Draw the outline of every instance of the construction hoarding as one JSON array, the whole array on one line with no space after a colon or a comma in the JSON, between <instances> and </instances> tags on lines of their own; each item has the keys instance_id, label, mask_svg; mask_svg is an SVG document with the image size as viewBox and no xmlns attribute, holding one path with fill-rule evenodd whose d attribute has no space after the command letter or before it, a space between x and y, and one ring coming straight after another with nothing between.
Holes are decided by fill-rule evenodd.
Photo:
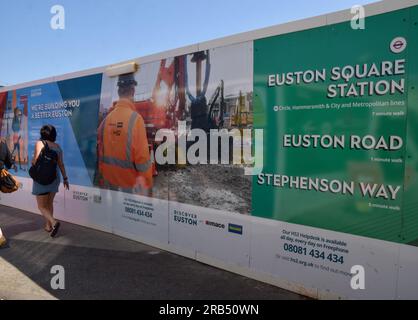
<instances>
[{"instance_id":1,"label":"construction hoarding","mask_svg":"<svg viewBox=\"0 0 418 320\"><path fill-rule=\"evenodd\" d=\"M110 76L106 72L0 92L1 134L7 141L17 161L17 174L23 185L18 193L0 196L2 204L37 212L27 172L41 125L53 124L58 130L57 142L62 146L71 186L70 191L61 190L57 197L57 218L108 232L143 242L315 297L370 298L418 298L418 284L410 280L418 266L418 213L415 203L418 182L416 144L418 61L418 6L368 17L366 30L353 30L349 22L345 22L197 51L140 63L138 70L128 76ZM206 139L210 130L226 129L241 133L246 129L263 129L263 170L256 175L245 175L248 163L193 164L185 160L195 140L177 143L194 129L200 129ZM351 268L357 265L364 266L367 283L366 290L353 290L351 286ZM162 164L155 161L161 146L166 146L159 155L167 158L173 149L178 164ZM239 144L229 144L233 151L253 142L251 138ZM161 141L158 136L163 130L172 132ZM120 142L126 136L130 144Z\"/></svg>"}]
</instances>

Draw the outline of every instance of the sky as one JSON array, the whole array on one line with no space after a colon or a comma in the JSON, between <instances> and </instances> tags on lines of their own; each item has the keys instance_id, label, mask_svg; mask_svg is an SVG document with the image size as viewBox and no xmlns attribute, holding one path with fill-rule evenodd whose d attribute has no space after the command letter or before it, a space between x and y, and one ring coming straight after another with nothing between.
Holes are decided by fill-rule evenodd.
<instances>
[{"instance_id":1,"label":"sky","mask_svg":"<svg viewBox=\"0 0 418 320\"><path fill-rule=\"evenodd\" d=\"M186 0L0 0L0 85L10 85L111 64L226 36L349 8L355 5L377 2L373 0L213 0L196 1ZM50 12L52 7L57 4L63 6L65 13L65 30L52 30L50 23L54 15Z\"/></svg>"}]
</instances>

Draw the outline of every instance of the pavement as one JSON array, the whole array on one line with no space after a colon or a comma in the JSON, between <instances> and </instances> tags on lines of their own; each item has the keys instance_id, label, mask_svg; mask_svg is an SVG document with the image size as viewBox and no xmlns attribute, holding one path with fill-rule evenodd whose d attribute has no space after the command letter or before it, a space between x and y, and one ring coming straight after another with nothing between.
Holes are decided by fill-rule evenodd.
<instances>
[{"instance_id":1,"label":"pavement","mask_svg":"<svg viewBox=\"0 0 418 320\"><path fill-rule=\"evenodd\" d=\"M164 251L110 234L67 223L62 223L59 236L53 239L43 230L43 217L34 214L0 205L0 225L8 241L8 245L0 250L0 299L49 299L77 299L88 300L92 299L177 300L297 300L306 298L294 293L222 270ZM52 290L51 281L55 275L51 273L51 268L56 265L64 267L65 273L65 289Z\"/></svg>"}]
</instances>

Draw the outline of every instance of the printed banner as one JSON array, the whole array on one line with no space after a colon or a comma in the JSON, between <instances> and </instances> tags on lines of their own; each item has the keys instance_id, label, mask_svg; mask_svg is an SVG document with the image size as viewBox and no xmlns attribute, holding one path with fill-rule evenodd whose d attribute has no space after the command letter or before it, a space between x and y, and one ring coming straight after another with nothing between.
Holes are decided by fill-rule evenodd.
<instances>
[{"instance_id":1,"label":"printed banner","mask_svg":"<svg viewBox=\"0 0 418 320\"><path fill-rule=\"evenodd\" d=\"M2 117L1 136L7 139L9 147L16 162L16 176L29 177L28 172L33 157L35 144L40 138L40 129L45 125L50 124L56 127L57 133L57 143L62 147L67 172L72 184L83 186L92 186L96 165L96 129L98 118L102 74L90 76L45 84L38 86L16 90L8 93L6 105L1 108L3 116Z\"/></svg>"},{"instance_id":2,"label":"printed banner","mask_svg":"<svg viewBox=\"0 0 418 320\"><path fill-rule=\"evenodd\" d=\"M254 72L255 108L255 127L264 129L264 168L262 173L253 179L253 215L298 224L400 243L413 243L418 237L418 228L405 232L404 216L407 205L404 201L405 183L404 178L407 143L411 142L406 135L407 113L418 103L408 98L411 93L411 77L416 77L415 56L410 52L410 48L416 46L416 36L411 34L409 23L403 23L404 19L409 19L409 9L368 18L367 29L360 31L351 29L348 22L255 41ZM418 216L416 212L408 217L409 223L418 223Z\"/></svg>"},{"instance_id":3,"label":"printed banner","mask_svg":"<svg viewBox=\"0 0 418 320\"><path fill-rule=\"evenodd\" d=\"M418 6L368 18L366 30L353 30L348 22L200 51L138 65L134 73L109 76L109 72L39 85L0 93L0 120L1 138L7 142L17 165L12 171L21 180L21 189L12 195L0 195L0 203L38 212L34 198L31 194L32 182L28 173L42 125L51 124L57 128L57 142L62 148L70 186L70 191L63 191L62 184L56 200L58 219L102 230L171 250L202 261L239 270L248 269L300 292L330 293L340 297L373 298L416 297L416 282L409 280L417 266L418 234L418 141L418 29L414 23L418 18ZM244 175L252 163L232 161L236 154L243 155L247 146L253 155L264 159L262 172L255 176ZM350 285L352 265L364 265L369 278L367 291L353 291ZM211 130L233 132L226 144L230 148L224 154L220 143L210 135ZM263 129L263 152L257 155L253 129ZM195 164L190 159L190 154L199 159ZM211 143L218 147L214 156ZM250 137L243 135L247 130L253 133Z\"/></svg>"}]
</instances>

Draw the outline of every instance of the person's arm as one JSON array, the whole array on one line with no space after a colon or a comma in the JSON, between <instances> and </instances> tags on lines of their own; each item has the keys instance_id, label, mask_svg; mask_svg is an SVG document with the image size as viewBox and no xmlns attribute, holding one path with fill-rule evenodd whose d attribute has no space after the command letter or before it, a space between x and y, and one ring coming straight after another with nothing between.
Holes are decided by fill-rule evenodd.
<instances>
[{"instance_id":1,"label":"person's arm","mask_svg":"<svg viewBox=\"0 0 418 320\"><path fill-rule=\"evenodd\" d=\"M68 190L69 190L69 184L63 159L63 153L61 149L61 152L59 154L58 161L58 165L64 180L63 183L64 183L64 187Z\"/></svg>"},{"instance_id":2,"label":"person's arm","mask_svg":"<svg viewBox=\"0 0 418 320\"><path fill-rule=\"evenodd\" d=\"M35 145L34 155L33 156L32 161L32 165L36 165L35 164L44 146L43 142L42 141L38 141Z\"/></svg>"}]
</instances>

